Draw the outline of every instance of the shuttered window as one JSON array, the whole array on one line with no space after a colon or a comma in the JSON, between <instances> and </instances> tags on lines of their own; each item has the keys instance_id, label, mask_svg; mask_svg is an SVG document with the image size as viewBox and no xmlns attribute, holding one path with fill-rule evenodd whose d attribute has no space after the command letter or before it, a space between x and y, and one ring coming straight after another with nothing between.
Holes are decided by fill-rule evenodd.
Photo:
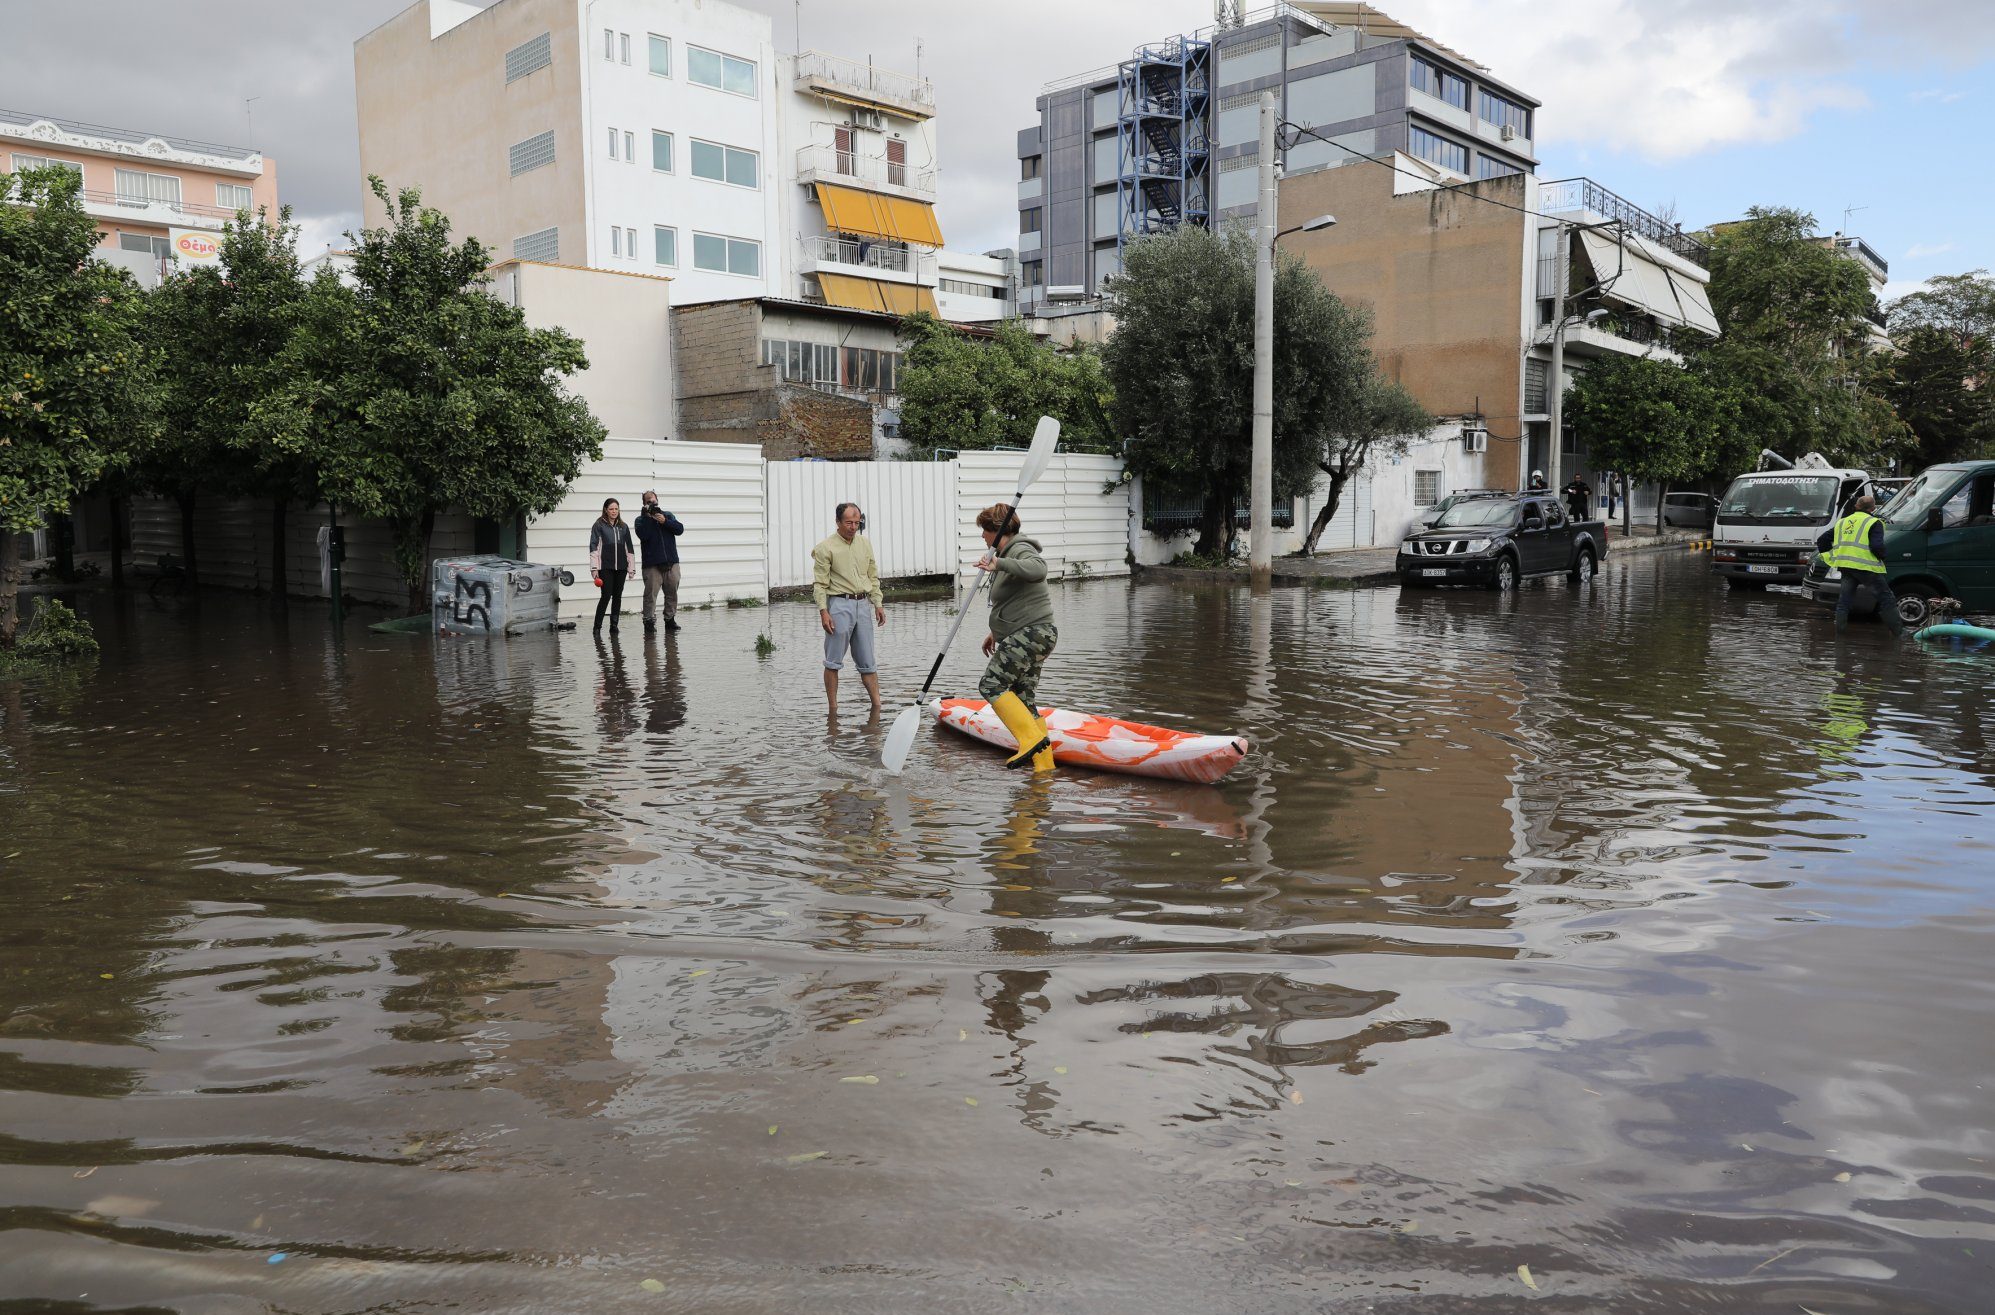
<instances>
[{"instance_id":1,"label":"shuttered window","mask_svg":"<svg viewBox=\"0 0 1995 1315\"><path fill-rule=\"evenodd\" d=\"M555 161L555 135L551 130L511 145L509 152L510 173L513 177Z\"/></svg>"},{"instance_id":2,"label":"shuttered window","mask_svg":"<svg viewBox=\"0 0 1995 1315\"><path fill-rule=\"evenodd\" d=\"M509 84L537 70L551 65L551 41L549 33L543 33L509 50L505 57L506 82Z\"/></svg>"}]
</instances>

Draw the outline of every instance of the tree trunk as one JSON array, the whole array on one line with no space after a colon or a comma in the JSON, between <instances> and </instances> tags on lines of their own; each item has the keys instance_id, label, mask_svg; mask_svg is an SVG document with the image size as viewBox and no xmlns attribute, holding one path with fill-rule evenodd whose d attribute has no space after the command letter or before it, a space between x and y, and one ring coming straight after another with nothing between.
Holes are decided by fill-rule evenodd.
<instances>
[{"instance_id":1,"label":"tree trunk","mask_svg":"<svg viewBox=\"0 0 1995 1315\"><path fill-rule=\"evenodd\" d=\"M413 576L407 581L409 589L409 615L426 614L430 611L428 578L429 570L430 544L433 534L435 515L434 510L425 510L416 529L418 553Z\"/></svg>"},{"instance_id":2,"label":"tree trunk","mask_svg":"<svg viewBox=\"0 0 1995 1315\"><path fill-rule=\"evenodd\" d=\"M199 586L199 577L196 550L196 495L191 490L175 494L181 515L181 541L183 566L186 582L189 586Z\"/></svg>"},{"instance_id":3,"label":"tree trunk","mask_svg":"<svg viewBox=\"0 0 1995 1315\"><path fill-rule=\"evenodd\" d=\"M66 513L60 513L49 518L49 527L54 543L54 578L65 583L73 583L76 578L74 555L75 523L73 517Z\"/></svg>"},{"instance_id":4,"label":"tree trunk","mask_svg":"<svg viewBox=\"0 0 1995 1315\"><path fill-rule=\"evenodd\" d=\"M272 541L271 587L278 605L281 609L288 604L287 540L287 520L288 502L280 494L274 501L272 519Z\"/></svg>"},{"instance_id":5,"label":"tree trunk","mask_svg":"<svg viewBox=\"0 0 1995 1315\"><path fill-rule=\"evenodd\" d=\"M1219 495L1207 493L1202 500L1198 536L1193 548L1194 555L1218 559L1223 556L1227 535L1224 521L1228 511Z\"/></svg>"},{"instance_id":6,"label":"tree trunk","mask_svg":"<svg viewBox=\"0 0 1995 1315\"><path fill-rule=\"evenodd\" d=\"M1658 481L1658 490L1656 514L1656 533L1659 537L1665 532L1665 517L1664 513L1666 484L1662 481Z\"/></svg>"},{"instance_id":7,"label":"tree trunk","mask_svg":"<svg viewBox=\"0 0 1995 1315\"><path fill-rule=\"evenodd\" d=\"M126 503L123 498L112 497L110 501L111 535L111 586L120 591L124 586L124 560Z\"/></svg>"},{"instance_id":8,"label":"tree trunk","mask_svg":"<svg viewBox=\"0 0 1995 1315\"><path fill-rule=\"evenodd\" d=\"M20 537L16 533L0 528L0 649L11 650L14 646L17 626L16 609L20 568Z\"/></svg>"},{"instance_id":9,"label":"tree trunk","mask_svg":"<svg viewBox=\"0 0 1995 1315\"><path fill-rule=\"evenodd\" d=\"M1624 476L1621 480L1622 486L1621 495L1618 499L1624 537L1631 535L1631 505L1627 495L1627 482Z\"/></svg>"},{"instance_id":10,"label":"tree trunk","mask_svg":"<svg viewBox=\"0 0 1995 1315\"><path fill-rule=\"evenodd\" d=\"M1328 466L1321 466L1329 480L1325 503L1316 516L1309 530L1301 550L1303 556L1313 555L1321 535L1333 518L1340 502L1342 490L1349 479L1348 473L1342 473Z\"/></svg>"}]
</instances>

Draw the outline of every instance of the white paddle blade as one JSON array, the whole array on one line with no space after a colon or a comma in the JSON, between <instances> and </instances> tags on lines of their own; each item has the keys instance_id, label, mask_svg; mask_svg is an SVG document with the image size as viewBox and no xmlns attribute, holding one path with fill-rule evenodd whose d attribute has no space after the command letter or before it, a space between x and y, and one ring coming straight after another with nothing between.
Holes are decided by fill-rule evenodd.
<instances>
[{"instance_id":1,"label":"white paddle blade","mask_svg":"<svg viewBox=\"0 0 1995 1315\"><path fill-rule=\"evenodd\" d=\"M1037 481L1049 465L1055 451L1061 426L1053 417L1043 415L1037 423L1032 441L1020 473L1018 491L1020 495Z\"/></svg>"},{"instance_id":2,"label":"white paddle blade","mask_svg":"<svg viewBox=\"0 0 1995 1315\"><path fill-rule=\"evenodd\" d=\"M898 714L888 733L882 752L882 764L889 775L899 776L908 758L922 719L922 709L918 706L910 706Z\"/></svg>"}]
</instances>

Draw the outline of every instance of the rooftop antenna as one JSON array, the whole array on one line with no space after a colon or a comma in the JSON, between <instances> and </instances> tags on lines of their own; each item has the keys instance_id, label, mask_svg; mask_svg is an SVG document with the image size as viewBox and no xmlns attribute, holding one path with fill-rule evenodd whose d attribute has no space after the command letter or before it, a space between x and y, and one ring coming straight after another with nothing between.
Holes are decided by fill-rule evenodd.
<instances>
[{"instance_id":1,"label":"rooftop antenna","mask_svg":"<svg viewBox=\"0 0 1995 1315\"><path fill-rule=\"evenodd\" d=\"M924 51L923 40L919 36L915 40L915 74L918 81L921 71L921 63Z\"/></svg>"},{"instance_id":2,"label":"rooftop antenna","mask_svg":"<svg viewBox=\"0 0 1995 1315\"><path fill-rule=\"evenodd\" d=\"M793 15L793 42L796 53L801 54L800 19L801 0L794 0Z\"/></svg>"},{"instance_id":3,"label":"rooftop antenna","mask_svg":"<svg viewBox=\"0 0 1995 1315\"><path fill-rule=\"evenodd\" d=\"M1244 23L1244 0L1214 0L1214 16L1215 26L1220 29L1230 29L1242 27Z\"/></svg>"},{"instance_id":4,"label":"rooftop antenna","mask_svg":"<svg viewBox=\"0 0 1995 1315\"><path fill-rule=\"evenodd\" d=\"M254 149L255 143L253 116L253 103L263 97L259 96L245 97L245 110L247 125L248 144Z\"/></svg>"},{"instance_id":5,"label":"rooftop antenna","mask_svg":"<svg viewBox=\"0 0 1995 1315\"><path fill-rule=\"evenodd\" d=\"M1847 236L1851 231L1850 216L1855 213L1867 210L1868 206L1847 206L1844 211L1844 222L1842 234Z\"/></svg>"}]
</instances>

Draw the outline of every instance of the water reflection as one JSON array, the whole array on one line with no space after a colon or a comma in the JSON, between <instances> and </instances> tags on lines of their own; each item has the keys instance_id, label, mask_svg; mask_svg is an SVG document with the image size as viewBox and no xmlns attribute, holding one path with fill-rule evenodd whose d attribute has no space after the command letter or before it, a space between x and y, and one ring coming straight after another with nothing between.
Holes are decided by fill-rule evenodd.
<instances>
[{"instance_id":1,"label":"water reflection","mask_svg":"<svg viewBox=\"0 0 1995 1315\"><path fill-rule=\"evenodd\" d=\"M1995 792L1984 684L1970 663L1832 636L1803 599L1715 591L1697 558L1628 558L1587 590L1555 582L1513 594L1201 590L1099 581L1066 589L1049 699L1254 740L1257 753L1222 787L1006 772L987 747L926 732L903 779L878 772L879 723L816 723L815 613L713 614L670 639L546 635L497 645L363 633L327 644L321 614L212 595L160 609L90 598L106 657L78 688L1 683L0 1160L9 1167L0 1292L33 1306L196 1308L216 1294L283 1308L791 1309L799 1297L859 1309L1287 1310L1345 1305L1474 1311L1547 1298L1578 1309L1974 1311L1987 1289L1995 1158L1985 1081L1988 819ZM915 689L952 617L908 606L883 654L889 697ZM975 677L961 654L943 687Z\"/></svg>"}]
</instances>

